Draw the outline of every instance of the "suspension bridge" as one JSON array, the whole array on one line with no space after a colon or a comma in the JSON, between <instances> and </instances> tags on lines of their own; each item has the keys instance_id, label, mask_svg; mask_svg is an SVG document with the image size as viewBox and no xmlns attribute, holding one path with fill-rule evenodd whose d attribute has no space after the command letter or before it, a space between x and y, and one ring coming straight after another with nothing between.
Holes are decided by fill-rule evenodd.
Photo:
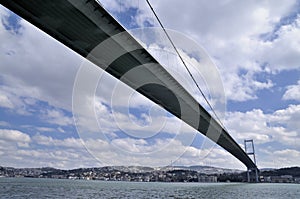
<instances>
[{"instance_id":1,"label":"suspension bridge","mask_svg":"<svg viewBox=\"0 0 300 199\"><path fill-rule=\"evenodd\" d=\"M0 0L1 4L31 23L54 38L118 79L180 119L222 147L243 163L247 167L248 171L258 171L256 164L230 135L225 128L188 93L185 88L176 81L160 64L153 56L136 41L101 5L98 1L93 0ZM99 45L101 45L102 51L93 51ZM122 32L122 37L113 38Z\"/></svg>"}]
</instances>

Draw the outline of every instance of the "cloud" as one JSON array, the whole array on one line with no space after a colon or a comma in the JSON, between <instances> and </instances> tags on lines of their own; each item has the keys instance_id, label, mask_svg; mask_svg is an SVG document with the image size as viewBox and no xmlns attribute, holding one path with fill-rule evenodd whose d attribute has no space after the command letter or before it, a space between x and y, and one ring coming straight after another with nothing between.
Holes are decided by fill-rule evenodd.
<instances>
[{"instance_id":1,"label":"cloud","mask_svg":"<svg viewBox=\"0 0 300 199\"><path fill-rule=\"evenodd\" d=\"M256 158L258 162L258 165L262 165L262 167L267 168L279 168L295 166L299 166L299 157L300 151L291 148L279 149L271 148L273 147L269 146L262 149L261 149L259 154L257 154Z\"/></svg>"},{"instance_id":2,"label":"cloud","mask_svg":"<svg viewBox=\"0 0 300 199\"><path fill-rule=\"evenodd\" d=\"M35 127L38 131L45 132L51 132L55 131L55 129L46 127Z\"/></svg>"},{"instance_id":3,"label":"cloud","mask_svg":"<svg viewBox=\"0 0 300 199\"><path fill-rule=\"evenodd\" d=\"M0 133L0 153L0 159L4 166L29 167L42 167L49 166L67 169L77 167L90 167L110 165L135 165L164 166L170 164L170 159L177 164L182 164L189 165L213 163L213 165L222 167L225 163L229 167L237 168L236 162L239 162L225 151L219 148L209 149L200 149L190 146L186 146L178 140L170 144L169 140L165 139L158 140L153 144L149 144L146 140L140 139L139 140L128 138L114 140L112 144L115 146L118 145L119 149L130 151L125 153L119 150L112 150L112 145L104 140L90 139L85 142L91 147L88 153L80 139L71 138L61 139L57 139L47 136L37 134L31 137L21 132L12 130L1 130ZM30 149L15 144L19 142L25 142L30 143ZM159 148L164 149L156 153L152 153L153 150ZM185 152L179 159L178 152ZM205 157L201 156L204 153L209 155ZM7 141L2 146L2 141Z\"/></svg>"},{"instance_id":4,"label":"cloud","mask_svg":"<svg viewBox=\"0 0 300 199\"><path fill-rule=\"evenodd\" d=\"M1 152L3 150L7 150L7 148L11 148L6 146L9 146L11 144L16 145L19 147L29 147L29 142L30 144L31 140L30 136L25 133L22 132L17 130L7 129L0 129L0 142L2 146L0 148Z\"/></svg>"},{"instance_id":5,"label":"cloud","mask_svg":"<svg viewBox=\"0 0 300 199\"><path fill-rule=\"evenodd\" d=\"M0 126L3 127L9 127L10 125L10 123L4 121L0 121Z\"/></svg>"},{"instance_id":6,"label":"cloud","mask_svg":"<svg viewBox=\"0 0 300 199\"><path fill-rule=\"evenodd\" d=\"M226 126L229 130L231 135L236 139L237 139L239 143L243 143L244 138L245 139L254 139L256 143L260 144L261 143L271 142L271 137L269 136L271 131L267 125L267 120L268 116L264 114L262 110L256 109L253 110L245 113L239 112L234 112L228 113L226 122Z\"/></svg>"},{"instance_id":7,"label":"cloud","mask_svg":"<svg viewBox=\"0 0 300 199\"><path fill-rule=\"evenodd\" d=\"M180 131L184 133L190 134L193 130L174 116L172 116L160 107L144 97L122 85L118 91L111 89L105 89L105 84L99 84L95 97L91 97L87 95L81 94L79 101L73 100L75 101L73 111L75 121L79 131L79 133L88 131L93 132L101 132L105 134L111 134L115 132L122 131L132 136L141 138L154 136L158 133L163 132L176 135Z\"/></svg>"},{"instance_id":8,"label":"cloud","mask_svg":"<svg viewBox=\"0 0 300 199\"><path fill-rule=\"evenodd\" d=\"M121 139L114 140L113 146L118 148L111 149L113 148L107 141L92 139L94 140L88 140L86 144L89 145L90 151L98 160L104 164L113 165L131 165L164 166L168 165L172 162L177 165L211 165L221 167L225 167L223 166L234 168L243 168L243 165L230 154L223 149L217 147L210 149L201 149L191 146L186 146L178 140L171 142L166 139L157 140L154 144L150 144L146 141L141 139L137 140L129 138Z\"/></svg>"},{"instance_id":9,"label":"cloud","mask_svg":"<svg viewBox=\"0 0 300 199\"><path fill-rule=\"evenodd\" d=\"M31 141L30 137L26 134L17 130L1 129L0 130L0 138L3 140L19 142L25 142L29 143Z\"/></svg>"},{"instance_id":10,"label":"cloud","mask_svg":"<svg viewBox=\"0 0 300 199\"><path fill-rule=\"evenodd\" d=\"M298 131L299 127L298 121L300 115L299 106L292 105L285 109L279 110L269 114L264 113L260 110L249 111L245 113L237 112L229 114L230 119L226 125L230 133L240 144L243 149L243 139L253 139L256 153L256 159L260 168L265 167L269 168L270 167L278 168L299 165L300 163L296 155L300 153L300 135Z\"/></svg>"},{"instance_id":11,"label":"cloud","mask_svg":"<svg viewBox=\"0 0 300 199\"><path fill-rule=\"evenodd\" d=\"M73 121L72 117L68 117L63 111L64 110L56 109L49 109L47 110L42 110L41 113L41 117L47 122L51 124L54 124L64 126L73 125Z\"/></svg>"},{"instance_id":12,"label":"cloud","mask_svg":"<svg viewBox=\"0 0 300 199\"><path fill-rule=\"evenodd\" d=\"M287 86L287 89L282 98L284 100L291 100L300 101L300 80L299 80L297 85L293 85Z\"/></svg>"},{"instance_id":13,"label":"cloud","mask_svg":"<svg viewBox=\"0 0 300 199\"><path fill-rule=\"evenodd\" d=\"M225 90L227 99L240 102L257 99L257 91L265 89L269 89L273 87L274 83L269 80L266 82L260 82L254 79L253 80L252 74L242 75L243 76L234 73L229 76L227 76L223 77L225 88L226 86Z\"/></svg>"},{"instance_id":14,"label":"cloud","mask_svg":"<svg viewBox=\"0 0 300 199\"><path fill-rule=\"evenodd\" d=\"M257 57L262 61L266 61L271 69L271 70L276 71L296 69L299 69L300 65L299 64L300 60L299 56L300 48L298 44L300 40L300 14L298 14L296 18L292 23L285 25L281 26L277 33L278 38L271 42L265 42L262 47L264 47L264 51L262 52L261 57Z\"/></svg>"},{"instance_id":15,"label":"cloud","mask_svg":"<svg viewBox=\"0 0 300 199\"><path fill-rule=\"evenodd\" d=\"M0 52L1 63L0 65L2 85L9 96L37 99L48 103L53 106L66 109L71 111L72 93L73 83L78 67L81 63L82 59L81 57L41 31L22 19L19 20L20 27L19 34L13 34L5 29L3 23L8 23L6 15L16 17L13 13L6 11L1 14L1 18L0 29L4 30L0 32Z\"/></svg>"},{"instance_id":16,"label":"cloud","mask_svg":"<svg viewBox=\"0 0 300 199\"><path fill-rule=\"evenodd\" d=\"M67 138L62 140L54 139L55 138L40 135L36 135L32 137L26 134L19 131L14 130L0 129L0 158L1 166L26 167L45 167L47 166L66 169L82 167L89 167L100 166L100 163L95 160L86 150L82 144L80 139L71 138Z\"/></svg>"},{"instance_id":17,"label":"cloud","mask_svg":"<svg viewBox=\"0 0 300 199\"><path fill-rule=\"evenodd\" d=\"M3 85L0 85L0 107L6 108L7 109L12 112L14 112L21 115L30 115L32 114L30 109L28 105L32 105L32 98L28 97L23 97L12 91L11 87Z\"/></svg>"},{"instance_id":18,"label":"cloud","mask_svg":"<svg viewBox=\"0 0 300 199\"><path fill-rule=\"evenodd\" d=\"M276 151L274 153L275 155L279 155L282 159L282 157L288 157L286 156L293 157L288 159L300 158L300 152L295 150L287 149L284 150Z\"/></svg>"},{"instance_id":19,"label":"cloud","mask_svg":"<svg viewBox=\"0 0 300 199\"><path fill-rule=\"evenodd\" d=\"M275 167L277 168L300 164L299 158L295 158L300 152L300 136L299 131L300 105L289 105L289 107L275 111L272 113L265 113L259 109L255 109L244 113L240 112L231 112L227 114L226 126L231 135L234 137L243 149L243 141L246 139L253 139L255 147L257 160L260 167ZM289 150L291 153L287 154Z\"/></svg>"},{"instance_id":20,"label":"cloud","mask_svg":"<svg viewBox=\"0 0 300 199\"><path fill-rule=\"evenodd\" d=\"M300 114L300 105L290 105L288 108L276 111L272 113L268 114L259 109L255 109L244 113L240 112L234 112L228 113L226 124L232 136L238 140L242 144L244 139L254 139L255 143L262 144L276 142L281 146L299 147L298 141L300 141L300 135L298 132L299 125L297 121L299 120Z\"/></svg>"},{"instance_id":21,"label":"cloud","mask_svg":"<svg viewBox=\"0 0 300 199\"><path fill-rule=\"evenodd\" d=\"M61 168L70 168L76 165L86 166L98 164L102 166L109 163L116 165L121 165L126 164L158 166L168 164L171 160L176 164L192 165L196 164L209 165L223 167L237 168L242 169L243 165L226 151L218 147L212 149L198 148L184 144L181 138L170 143L169 139L158 139L151 143L147 140L143 139L121 138L116 138L111 141L100 139L89 139L84 141L85 145L91 153L88 155L81 140L73 138L57 139L47 136L37 134L31 138L26 134L19 132L15 132L10 136L4 136L3 132L10 133L11 131L5 130L0 134L3 140L11 140L9 146L6 143L1 150L6 156L0 156L1 160L6 160L13 165L17 164L22 165L36 165L31 159L38 159L41 166L50 165ZM257 157L260 166L268 167L266 166L278 167L290 164L296 165L298 160L289 161L283 165L273 161L275 157L279 154L281 158L284 158L283 152L286 150L281 147L285 146L294 152L285 158L297 155L300 150L298 143L299 136L295 130L298 129L297 114L299 118L299 106L294 105L286 109L276 111L271 115L257 109L246 113L236 112L230 114L231 121L227 126L231 134L238 139L238 142L243 143L243 139L254 139L257 153ZM30 149L19 148L23 146L13 144L12 143L25 140L31 145ZM265 148L264 143L277 148ZM160 153L155 153L156 149L161 149ZM277 142L277 146L273 146L272 142ZM184 152L181 156L177 156L179 152ZM98 159L99 163L91 156L92 155ZM74 158L79 160L76 164ZM298 149L291 149L298 146ZM274 153L277 151L284 151L280 152ZM43 146L42 148L36 146Z\"/></svg>"},{"instance_id":22,"label":"cloud","mask_svg":"<svg viewBox=\"0 0 300 199\"><path fill-rule=\"evenodd\" d=\"M271 121L273 121L276 123L273 125L281 124L287 129L298 132L299 134L298 130L300 127L300 123L298 122L300 118L300 105L295 105L291 104L285 109L278 110L273 113L275 114L271 117ZM299 136L300 138L300 135Z\"/></svg>"},{"instance_id":23,"label":"cloud","mask_svg":"<svg viewBox=\"0 0 300 199\"><path fill-rule=\"evenodd\" d=\"M51 137L40 135L36 135L32 138L35 143L41 145L48 146L61 147L83 149L84 147L82 142L81 139L77 139L73 138L72 137L61 140L57 139L55 139Z\"/></svg>"},{"instance_id":24,"label":"cloud","mask_svg":"<svg viewBox=\"0 0 300 199\"><path fill-rule=\"evenodd\" d=\"M0 106L6 108L10 108L10 109L14 108L14 106L10 99L9 100L8 96L3 93L3 91L0 91Z\"/></svg>"},{"instance_id":25,"label":"cloud","mask_svg":"<svg viewBox=\"0 0 300 199\"><path fill-rule=\"evenodd\" d=\"M43 167L47 166L52 167L64 169L68 169L82 167L91 167L100 166L100 164L85 151L76 150L68 149L61 150L49 149L38 149L36 150L18 150L13 153L8 157L5 157L7 162L12 166L20 167L32 167L34 164L34 167Z\"/></svg>"}]
</instances>

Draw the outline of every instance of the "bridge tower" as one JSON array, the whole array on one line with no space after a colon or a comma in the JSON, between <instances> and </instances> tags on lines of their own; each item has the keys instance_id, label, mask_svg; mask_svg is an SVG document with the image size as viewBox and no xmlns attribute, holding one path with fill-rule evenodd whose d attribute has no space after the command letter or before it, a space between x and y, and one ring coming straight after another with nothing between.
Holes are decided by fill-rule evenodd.
<instances>
[{"instance_id":1,"label":"bridge tower","mask_svg":"<svg viewBox=\"0 0 300 199\"><path fill-rule=\"evenodd\" d=\"M248 139L250 140L244 140L245 151L250 157L250 154L253 158L253 160L256 166L256 161L254 145L253 139ZM258 169L256 168L247 168L247 181L250 182L251 182L251 180L250 175L251 171L255 171L255 182L256 182L260 181L258 179Z\"/></svg>"}]
</instances>

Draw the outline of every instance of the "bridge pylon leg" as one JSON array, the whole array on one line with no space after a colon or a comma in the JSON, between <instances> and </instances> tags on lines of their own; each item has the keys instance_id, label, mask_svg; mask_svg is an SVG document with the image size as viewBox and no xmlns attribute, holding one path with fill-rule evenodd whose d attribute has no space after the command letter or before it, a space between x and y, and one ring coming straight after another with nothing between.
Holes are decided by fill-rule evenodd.
<instances>
[{"instance_id":1,"label":"bridge pylon leg","mask_svg":"<svg viewBox=\"0 0 300 199\"><path fill-rule=\"evenodd\" d=\"M247 168L247 182L250 183L252 179L252 182L258 183L259 181L259 172L258 168ZM253 174L255 175L253 178Z\"/></svg>"},{"instance_id":2,"label":"bridge pylon leg","mask_svg":"<svg viewBox=\"0 0 300 199\"><path fill-rule=\"evenodd\" d=\"M257 184L259 182L258 175L258 169L255 169L255 180Z\"/></svg>"},{"instance_id":3,"label":"bridge pylon leg","mask_svg":"<svg viewBox=\"0 0 300 199\"><path fill-rule=\"evenodd\" d=\"M252 170L248 169L247 170L247 181L249 184L251 180L250 177L250 171Z\"/></svg>"}]
</instances>

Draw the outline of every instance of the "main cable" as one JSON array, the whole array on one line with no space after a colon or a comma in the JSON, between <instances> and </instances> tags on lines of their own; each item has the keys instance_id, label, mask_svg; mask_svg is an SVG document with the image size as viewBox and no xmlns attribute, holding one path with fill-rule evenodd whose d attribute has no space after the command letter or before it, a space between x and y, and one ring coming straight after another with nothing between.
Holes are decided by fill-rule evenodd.
<instances>
[{"instance_id":1,"label":"main cable","mask_svg":"<svg viewBox=\"0 0 300 199\"><path fill-rule=\"evenodd\" d=\"M222 122L216 113L208 100L193 76L191 72L187 66L184 60L177 49L171 38L167 32L165 28L153 8L149 1L150 0L146 0L147 3L160 25L167 37L175 51L179 57L181 61L185 67L188 73L192 79L194 83L205 100L208 105L219 122L222 127L226 130L226 129Z\"/></svg>"}]
</instances>

